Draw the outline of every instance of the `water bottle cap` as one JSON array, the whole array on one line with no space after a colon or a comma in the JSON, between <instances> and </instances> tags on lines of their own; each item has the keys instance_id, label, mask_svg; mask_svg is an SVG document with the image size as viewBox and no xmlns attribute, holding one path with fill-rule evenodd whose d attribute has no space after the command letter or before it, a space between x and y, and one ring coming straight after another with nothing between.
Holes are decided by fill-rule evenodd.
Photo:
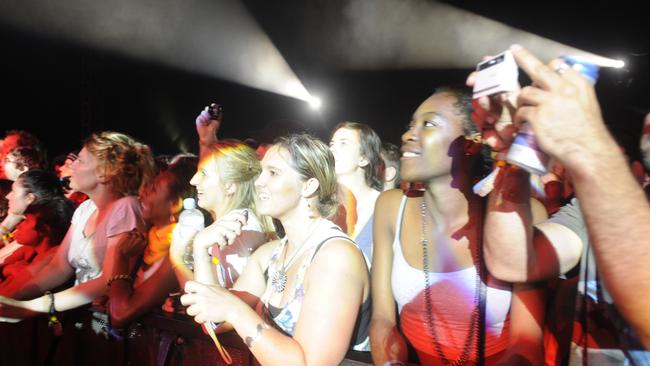
<instances>
[{"instance_id":1,"label":"water bottle cap","mask_svg":"<svg viewBox=\"0 0 650 366\"><path fill-rule=\"evenodd\" d=\"M569 65L575 70L581 73L581 74L592 82L592 84L595 84L598 78L599 74L599 69L598 65L592 63L582 58L575 56L562 56L561 58Z\"/></svg>"},{"instance_id":2,"label":"water bottle cap","mask_svg":"<svg viewBox=\"0 0 650 366\"><path fill-rule=\"evenodd\" d=\"M187 210L188 209L195 209L196 207L196 202L194 198L187 198L183 200L183 208Z\"/></svg>"}]
</instances>

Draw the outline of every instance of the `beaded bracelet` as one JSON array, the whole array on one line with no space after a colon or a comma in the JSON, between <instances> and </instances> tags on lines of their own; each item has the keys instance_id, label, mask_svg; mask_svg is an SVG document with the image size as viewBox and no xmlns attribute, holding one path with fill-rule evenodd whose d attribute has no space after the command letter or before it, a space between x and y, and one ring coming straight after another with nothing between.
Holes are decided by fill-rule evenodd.
<instances>
[{"instance_id":1,"label":"beaded bracelet","mask_svg":"<svg viewBox=\"0 0 650 366\"><path fill-rule=\"evenodd\" d=\"M7 227L4 226L0 226L0 232L2 235L6 235L11 233L11 229L10 231Z\"/></svg>"},{"instance_id":2,"label":"beaded bracelet","mask_svg":"<svg viewBox=\"0 0 650 366\"><path fill-rule=\"evenodd\" d=\"M50 304L48 312L48 327L54 327L59 326L60 323L56 315L54 294L50 291L45 291L44 295L49 297L50 301Z\"/></svg>"},{"instance_id":3,"label":"beaded bracelet","mask_svg":"<svg viewBox=\"0 0 650 366\"><path fill-rule=\"evenodd\" d=\"M130 275L126 274L117 274L119 275L114 275L109 278L106 283L107 286L110 286L112 282L119 280L125 280L131 282L133 281L132 277Z\"/></svg>"}]
</instances>

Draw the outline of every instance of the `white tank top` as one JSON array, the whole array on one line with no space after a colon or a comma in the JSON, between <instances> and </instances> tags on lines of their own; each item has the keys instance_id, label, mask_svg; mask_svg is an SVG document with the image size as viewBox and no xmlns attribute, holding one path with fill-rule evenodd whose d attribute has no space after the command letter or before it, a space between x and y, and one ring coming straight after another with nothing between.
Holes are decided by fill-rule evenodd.
<instances>
[{"instance_id":1,"label":"white tank top","mask_svg":"<svg viewBox=\"0 0 650 366\"><path fill-rule=\"evenodd\" d=\"M462 344L469 329L469 319L475 306L476 270L474 266L453 272L428 272L435 321L437 333L449 335L448 346L453 348L455 344ZM396 222L395 237L393 243L393 266L391 276L392 291L397 303L404 333L417 349L419 344L431 344L429 331L422 331L428 328L407 329L407 324L421 324L426 319L423 299L425 283L423 270L412 267L404 257L400 239L403 214L408 197L404 196L401 202ZM511 285L496 280L489 275L486 298L486 356L499 352L507 345L507 327L509 320L508 316L511 302ZM419 349L421 351L432 354L433 350Z\"/></svg>"}]
</instances>

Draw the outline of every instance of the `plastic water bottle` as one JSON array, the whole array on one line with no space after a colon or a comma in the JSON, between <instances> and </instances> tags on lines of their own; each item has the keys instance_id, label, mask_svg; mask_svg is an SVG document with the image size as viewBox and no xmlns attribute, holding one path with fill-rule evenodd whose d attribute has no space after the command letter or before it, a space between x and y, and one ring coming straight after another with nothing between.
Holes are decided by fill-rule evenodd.
<instances>
[{"instance_id":1,"label":"plastic water bottle","mask_svg":"<svg viewBox=\"0 0 650 366\"><path fill-rule=\"evenodd\" d=\"M539 148L532 129L528 122L524 122L514 140L507 155L506 160L511 164L516 165L526 170L531 173L541 176L547 173L547 169L549 161L549 157ZM562 56L564 62L580 73L594 85L597 81L599 69L597 65L585 61L579 58L571 56Z\"/></svg>"},{"instance_id":2,"label":"plastic water bottle","mask_svg":"<svg viewBox=\"0 0 650 366\"><path fill-rule=\"evenodd\" d=\"M187 198L183 200L183 207L184 209L179 216L178 222L173 234L175 240L181 240L185 242L193 237L198 232L204 228L204 217L201 211L196 208L196 202L194 198ZM185 251L185 255L183 257L183 261L189 266L193 266L192 248L191 244L188 244Z\"/></svg>"},{"instance_id":3,"label":"plastic water bottle","mask_svg":"<svg viewBox=\"0 0 650 366\"><path fill-rule=\"evenodd\" d=\"M190 238L199 231L204 228L204 217L201 211L196 208L196 203L194 198L187 198L183 200L183 207L184 209L179 216L178 225L177 223L179 238L186 240Z\"/></svg>"}]
</instances>

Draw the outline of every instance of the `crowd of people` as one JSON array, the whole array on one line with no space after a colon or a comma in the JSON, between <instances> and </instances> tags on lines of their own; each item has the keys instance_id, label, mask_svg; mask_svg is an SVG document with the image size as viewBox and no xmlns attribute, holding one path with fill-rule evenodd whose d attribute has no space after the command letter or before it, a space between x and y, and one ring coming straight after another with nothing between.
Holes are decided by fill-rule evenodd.
<instances>
[{"instance_id":1,"label":"crowd of people","mask_svg":"<svg viewBox=\"0 0 650 366\"><path fill-rule=\"evenodd\" d=\"M0 320L11 323L46 314L55 328L58 313L93 303L105 306L113 336L155 308L185 312L218 342L218 333L236 332L261 365L338 365L349 352L367 352L375 365L650 365L650 270L650 208L646 194L649 176L643 169L635 174L604 123L593 85L559 59L544 64L524 48L514 45L509 50L533 83L515 92L471 98L476 73L469 75L465 87L440 87L416 108L399 147L383 142L369 124L347 121L335 126L328 144L301 132L282 137L257 149L248 142L217 137L223 116L205 109L195 120L200 152L156 158L150 147L120 132L103 132L90 135L78 150L58 159L49 171L44 147L38 139L26 131L7 131L0 150L2 189L0 261ZM514 136L524 121L529 123L542 150L555 161L549 174L536 180L544 189L532 190L530 173L505 161ZM178 223L184 199L193 198L204 215L204 224L190 233ZM650 169L650 116L648 112L640 144L647 173ZM493 182L486 197L474 193L487 175ZM181 305L170 305L170 297L179 292Z\"/></svg>"}]
</instances>

